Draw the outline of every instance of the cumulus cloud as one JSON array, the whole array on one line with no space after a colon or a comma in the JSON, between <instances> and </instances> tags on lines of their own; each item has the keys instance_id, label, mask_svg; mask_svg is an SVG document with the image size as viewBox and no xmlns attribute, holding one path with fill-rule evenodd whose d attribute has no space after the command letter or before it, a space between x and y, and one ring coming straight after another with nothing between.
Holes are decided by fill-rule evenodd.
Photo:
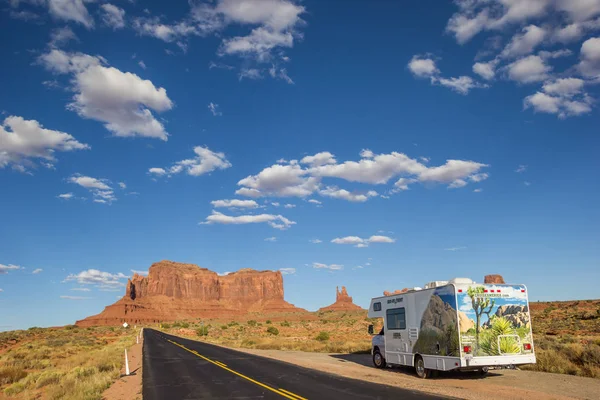
<instances>
[{"instance_id":1,"label":"cumulus cloud","mask_svg":"<svg viewBox=\"0 0 600 400\"><path fill-rule=\"evenodd\" d=\"M309 199L308 201L309 203L314 204L321 205L322 203L321 201L314 199Z\"/></svg>"},{"instance_id":2,"label":"cumulus cloud","mask_svg":"<svg viewBox=\"0 0 600 400\"><path fill-rule=\"evenodd\" d=\"M440 72L436 66L435 62L431 57L426 56L414 55L408 64L408 68L415 76L423 78L429 78L436 75Z\"/></svg>"},{"instance_id":3,"label":"cumulus cloud","mask_svg":"<svg viewBox=\"0 0 600 400\"><path fill-rule=\"evenodd\" d=\"M135 74L121 71L113 67L106 66L106 60L100 57L95 57L80 53L68 53L57 49L53 49L40 57L38 61L50 71L60 74L72 74L72 89L75 93L73 100L67 107L82 117L96 120L104 123L106 128L116 136L124 137L137 136L156 138L167 141L168 135L162 123L155 118L151 110L162 112L172 109L173 105L164 88L157 88L150 80L144 80Z\"/></svg>"},{"instance_id":4,"label":"cumulus cloud","mask_svg":"<svg viewBox=\"0 0 600 400\"><path fill-rule=\"evenodd\" d=\"M459 77L443 78L434 78L433 82L443 86L447 87L456 92L464 95L468 94L471 89L476 88L484 88L489 87L485 84L482 84L473 80L470 76L460 76Z\"/></svg>"},{"instance_id":5,"label":"cumulus cloud","mask_svg":"<svg viewBox=\"0 0 600 400\"><path fill-rule=\"evenodd\" d=\"M323 165L331 164L335 164L336 162L334 155L329 152L321 152L311 156L306 156L299 161L304 164L308 164L313 167L317 167Z\"/></svg>"},{"instance_id":6,"label":"cumulus cloud","mask_svg":"<svg viewBox=\"0 0 600 400\"><path fill-rule=\"evenodd\" d=\"M56 162L55 152L65 152L90 149L89 145L78 142L74 137L67 133L56 130L45 129L37 120L27 120L18 116L10 116L5 118L0 128L0 169L9 165L19 170L24 171L29 167L35 167L34 160L41 159Z\"/></svg>"},{"instance_id":7,"label":"cumulus cloud","mask_svg":"<svg viewBox=\"0 0 600 400\"><path fill-rule=\"evenodd\" d=\"M295 274L296 270L295 268L280 268L279 271L284 275L286 275Z\"/></svg>"},{"instance_id":8,"label":"cumulus cloud","mask_svg":"<svg viewBox=\"0 0 600 400\"><path fill-rule=\"evenodd\" d=\"M258 174L249 176L239 181L238 185L243 187L236 191L236 194L251 197L277 196L278 197L305 197L310 195L317 190L319 181L317 178L309 176L309 172L298 165L284 165L276 164L266 168Z\"/></svg>"},{"instance_id":9,"label":"cumulus cloud","mask_svg":"<svg viewBox=\"0 0 600 400\"><path fill-rule=\"evenodd\" d=\"M211 201L211 205L216 208L258 208L258 203L253 200L244 200L234 199L230 200L224 199L226 200L219 200Z\"/></svg>"},{"instance_id":10,"label":"cumulus cloud","mask_svg":"<svg viewBox=\"0 0 600 400\"><path fill-rule=\"evenodd\" d=\"M121 29L125 27L125 12L123 9L109 3L105 3L100 6L103 12L102 17L103 21L106 26L110 27L114 30Z\"/></svg>"},{"instance_id":11,"label":"cumulus cloud","mask_svg":"<svg viewBox=\"0 0 600 400\"><path fill-rule=\"evenodd\" d=\"M65 278L64 282L69 282L74 281L83 285L94 285L100 287L118 287L125 286L124 280L128 278L127 276L121 273L112 273L93 269L89 269L76 274L70 274Z\"/></svg>"},{"instance_id":12,"label":"cumulus cloud","mask_svg":"<svg viewBox=\"0 0 600 400\"><path fill-rule=\"evenodd\" d=\"M154 167L149 169L150 174L158 176L169 176L183 172L192 176L200 176L209 173L218 169L223 170L231 167L232 165L227 159L224 153L220 152L214 152L207 147L197 146L192 149L196 155L194 158L181 160L175 163L168 169Z\"/></svg>"},{"instance_id":13,"label":"cumulus cloud","mask_svg":"<svg viewBox=\"0 0 600 400\"><path fill-rule=\"evenodd\" d=\"M542 58L536 55L531 55L520 59L508 65L508 75L510 79L524 84L538 82L546 80L549 76L549 72L551 71L552 67L546 64Z\"/></svg>"},{"instance_id":14,"label":"cumulus cloud","mask_svg":"<svg viewBox=\"0 0 600 400\"><path fill-rule=\"evenodd\" d=\"M79 174L76 174L68 178L68 182L78 185L88 190L92 194L94 202L109 204L117 200L113 189L110 185L110 181L106 179L99 179Z\"/></svg>"},{"instance_id":15,"label":"cumulus cloud","mask_svg":"<svg viewBox=\"0 0 600 400\"><path fill-rule=\"evenodd\" d=\"M49 43L50 47L56 48L66 44L71 41L78 41L79 39L70 27L66 26L61 28L54 29L51 33L51 39Z\"/></svg>"},{"instance_id":16,"label":"cumulus cloud","mask_svg":"<svg viewBox=\"0 0 600 400\"><path fill-rule=\"evenodd\" d=\"M595 37L587 40L582 44L580 52L580 62L577 67L583 76L591 78L600 78L600 37Z\"/></svg>"},{"instance_id":17,"label":"cumulus cloud","mask_svg":"<svg viewBox=\"0 0 600 400\"><path fill-rule=\"evenodd\" d=\"M330 241L336 244L347 244L354 245L354 247L362 248L367 247L371 243L395 243L396 240L387 236L378 235L374 235L368 238L361 238L357 236L349 236L340 238L336 238Z\"/></svg>"},{"instance_id":18,"label":"cumulus cloud","mask_svg":"<svg viewBox=\"0 0 600 400\"><path fill-rule=\"evenodd\" d=\"M523 28L522 33L519 33L513 36L511 40L502 51L501 56L507 58L511 58L523 56L530 54L533 50L543 42L547 35L547 30L534 25L530 25Z\"/></svg>"},{"instance_id":19,"label":"cumulus cloud","mask_svg":"<svg viewBox=\"0 0 600 400\"><path fill-rule=\"evenodd\" d=\"M490 61L488 62L478 62L474 64L472 68L473 72L480 76L484 79L489 80L493 79L495 76L495 70L497 63L494 61Z\"/></svg>"},{"instance_id":20,"label":"cumulus cloud","mask_svg":"<svg viewBox=\"0 0 600 400\"><path fill-rule=\"evenodd\" d=\"M69 192L70 193L59 194L57 197L64 200L69 200L73 198L74 197L73 193Z\"/></svg>"},{"instance_id":21,"label":"cumulus cloud","mask_svg":"<svg viewBox=\"0 0 600 400\"><path fill-rule=\"evenodd\" d=\"M289 228L296 223L280 215L265 214L251 215L229 216L213 210L211 215L207 216L205 221L200 224L242 224L263 223L267 223L272 227L277 229L284 230Z\"/></svg>"},{"instance_id":22,"label":"cumulus cloud","mask_svg":"<svg viewBox=\"0 0 600 400\"><path fill-rule=\"evenodd\" d=\"M312 267L316 269L320 269L337 270L341 270L343 269L343 265L335 264L326 264L315 262L313 262Z\"/></svg>"},{"instance_id":23,"label":"cumulus cloud","mask_svg":"<svg viewBox=\"0 0 600 400\"><path fill-rule=\"evenodd\" d=\"M591 112L593 102L590 96L584 91L584 86L585 82L581 79L575 78L562 78L545 82L541 90L532 95L528 96L524 99L524 109L532 108L536 112L555 114L561 118L565 118L569 116L577 116Z\"/></svg>"},{"instance_id":24,"label":"cumulus cloud","mask_svg":"<svg viewBox=\"0 0 600 400\"><path fill-rule=\"evenodd\" d=\"M370 190L365 193L357 192L350 192L344 189L340 189L336 187L328 187L319 191L319 194L323 196L337 199L341 199L353 202L363 202L367 201L370 197L374 197L378 195L377 191Z\"/></svg>"},{"instance_id":25,"label":"cumulus cloud","mask_svg":"<svg viewBox=\"0 0 600 400\"><path fill-rule=\"evenodd\" d=\"M94 21L87 9L84 3L84 0L48 0L49 13L55 18L67 21L72 21L80 24L89 29L94 28Z\"/></svg>"},{"instance_id":26,"label":"cumulus cloud","mask_svg":"<svg viewBox=\"0 0 600 400\"><path fill-rule=\"evenodd\" d=\"M209 111L211 112L213 116L221 116L223 115L221 111L220 110L219 105L214 103L210 102L208 106Z\"/></svg>"},{"instance_id":27,"label":"cumulus cloud","mask_svg":"<svg viewBox=\"0 0 600 400\"><path fill-rule=\"evenodd\" d=\"M0 264L0 274L6 274L9 272L7 271L12 271L24 269L23 267L11 264L6 265L2 264Z\"/></svg>"},{"instance_id":28,"label":"cumulus cloud","mask_svg":"<svg viewBox=\"0 0 600 400\"><path fill-rule=\"evenodd\" d=\"M40 268L36 268L38 269L34 269L32 272L32 274L38 274L42 272L44 270Z\"/></svg>"}]
</instances>

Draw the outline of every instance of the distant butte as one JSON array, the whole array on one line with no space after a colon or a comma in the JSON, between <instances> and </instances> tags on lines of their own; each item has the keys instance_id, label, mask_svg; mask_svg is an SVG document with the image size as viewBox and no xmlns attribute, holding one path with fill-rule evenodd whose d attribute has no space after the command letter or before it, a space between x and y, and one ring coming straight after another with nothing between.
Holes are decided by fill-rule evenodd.
<instances>
[{"instance_id":1,"label":"distant butte","mask_svg":"<svg viewBox=\"0 0 600 400\"><path fill-rule=\"evenodd\" d=\"M77 326L117 325L125 322L132 324L153 323L195 318L234 317L252 312L269 313L307 313L305 309L298 308L284 300L283 279L280 271L258 271L250 269L243 269L221 277L215 272L195 265L168 261L160 261L151 265L147 278L136 274L127 282L125 296L113 304L106 307L101 313L76 322Z\"/></svg>"},{"instance_id":2,"label":"distant butte","mask_svg":"<svg viewBox=\"0 0 600 400\"><path fill-rule=\"evenodd\" d=\"M361 307L353 303L353 299L348 294L346 289L343 285L340 292L339 287L336 287L336 302L326 307L324 307L318 310L319 312L324 311L342 311L363 310Z\"/></svg>"}]
</instances>

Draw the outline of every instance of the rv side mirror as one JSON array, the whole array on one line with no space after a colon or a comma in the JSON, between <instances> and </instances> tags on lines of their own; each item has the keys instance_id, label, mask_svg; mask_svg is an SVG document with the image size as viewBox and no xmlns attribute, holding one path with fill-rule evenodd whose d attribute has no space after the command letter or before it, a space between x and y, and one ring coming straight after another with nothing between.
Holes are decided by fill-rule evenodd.
<instances>
[{"instance_id":1,"label":"rv side mirror","mask_svg":"<svg viewBox=\"0 0 600 400\"><path fill-rule=\"evenodd\" d=\"M374 333L374 328L373 324L372 324L368 326L368 333L371 335L375 334Z\"/></svg>"}]
</instances>

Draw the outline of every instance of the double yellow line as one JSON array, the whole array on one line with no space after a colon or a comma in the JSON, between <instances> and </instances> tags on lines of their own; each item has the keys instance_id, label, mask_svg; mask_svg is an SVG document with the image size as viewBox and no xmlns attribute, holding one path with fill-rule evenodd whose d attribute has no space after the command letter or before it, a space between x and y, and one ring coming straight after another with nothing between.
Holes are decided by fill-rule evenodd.
<instances>
[{"instance_id":1,"label":"double yellow line","mask_svg":"<svg viewBox=\"0 0 600 400\"><path fill-rule=\"evenodd\" d=\"M277 389L253 379L229 368L224 363L210 359L198 353L197 351L188 349L188 348L174 341L167 339L167 341L217 366L236 375L253 383L264 388L280 395L291 400L307 400L307 399L298 395L281 388Z\"/></svg>"}]
</instances>

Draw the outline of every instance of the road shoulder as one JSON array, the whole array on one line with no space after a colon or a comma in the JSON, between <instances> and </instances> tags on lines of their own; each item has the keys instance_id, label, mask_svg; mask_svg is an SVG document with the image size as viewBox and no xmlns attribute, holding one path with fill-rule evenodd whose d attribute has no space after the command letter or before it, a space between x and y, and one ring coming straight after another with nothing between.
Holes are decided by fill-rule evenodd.
<instances>
[{"instance_id":1,"label":"road shoulder","mask_svg":"<svg viewBox=\"0 0 600 400\"><path fill-rule=\"evenodd\" d=\"M127 350L129 363L130 375L128 376L125 375L125 366L122 368L120 377L103 393L102 398L104 400L142 400L142 374L143 352L143 338L138 344L135 344Z\"/></svg>"}]
</instances>

